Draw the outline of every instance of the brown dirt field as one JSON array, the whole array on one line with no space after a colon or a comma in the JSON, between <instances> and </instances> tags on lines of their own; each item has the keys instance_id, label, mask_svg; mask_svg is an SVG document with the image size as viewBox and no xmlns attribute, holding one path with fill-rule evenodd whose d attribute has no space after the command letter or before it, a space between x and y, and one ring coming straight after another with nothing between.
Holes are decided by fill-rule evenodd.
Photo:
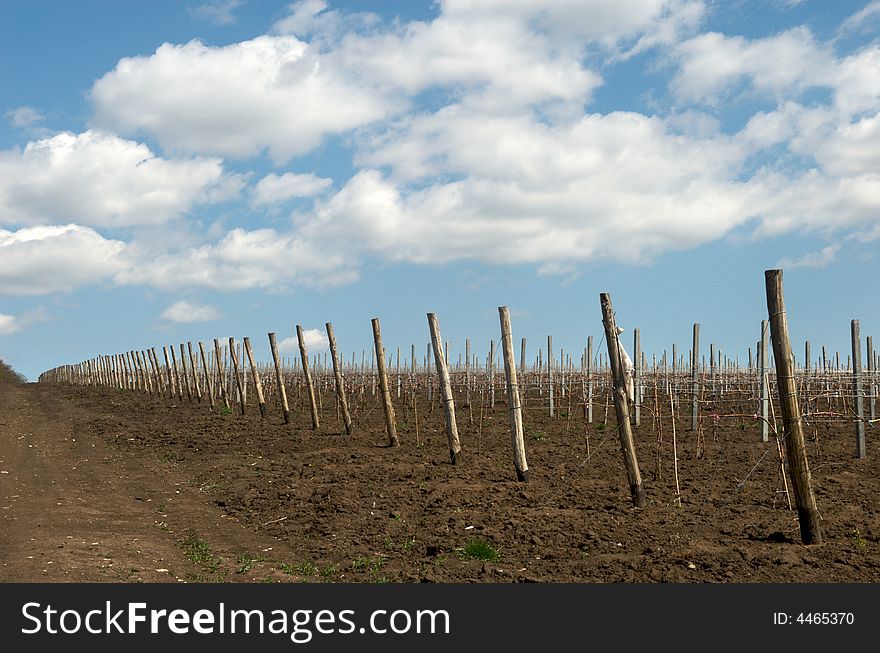
<instances>
[{"instance_id":1,"label":"brown dirt field","mask_svg":"<svg viewBox=\"0 0 880 653\"><path fill-rule=\"evenodd\" d=\"M450 465L441 410L421 399L419 443L411 410L397 407L401 447L386 448L381 405L368 392L354 412L356 433L346 438L326 393L322 427L314 432L302 403L293 406L293 424L284 425L275 407L264 421L252 404L245 416L212 411L206 405L102 388L1 383L0 398L0 582L345 582L808 583L877 582L880 578L880 455L872 446L875 429L868 427L868 459L855 460L852 424L841 422L808 428L810 465L822 522L824 544L801 546L796 513L786 507L775 440L760 444L756 421L728 417L705 431L705 454L698 459L686 409L677 420L681 506L675 506L670 423L666 419L657 477L657 435L647 417L635 435L648 502L646 510L632 509L613 417L603 428L604 406L597 406L596 424L586 425L580 412L569 417L563 399L561 416L551 420L542 408L529 408L525 418L530 481L516 482L504 399L479 422L479 405L458 408L463 464ZM468 559L465 550L476 539L487 543L499 554L497 560Z\"/></svg>"}]
</instances>

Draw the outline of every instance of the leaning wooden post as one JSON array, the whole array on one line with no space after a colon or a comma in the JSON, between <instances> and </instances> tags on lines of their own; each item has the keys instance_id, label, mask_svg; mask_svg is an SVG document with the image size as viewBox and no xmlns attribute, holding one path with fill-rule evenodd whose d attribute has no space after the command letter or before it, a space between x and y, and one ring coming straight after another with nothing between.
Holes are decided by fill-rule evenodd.
<instances>
[{"instance_id":1,"label":"leaning wooden post","mask_svg":"<svg viewBox=\"0 0 880 653\"><path fill-rule=\"evenodd\" d=\"M176 391L174 382L174 378L172 374L172 370L168 353L168 349L167 346L163 346L163 353L165 361L166 374L167 378L167 387L170 393L170 397L173 399L176 395ZM173 348L172 353L173 355Z\"/></svg>"},{"instance_id":2,"label":"leaning wooden post","mask_svg":"<svg viewBox=\"0 0 880 653\"><path fill-rule=\"evenodd\" d=\"M782 270L765 270L765 279L768 311L777 376L777 385L782 413L787 459L797 506L802 542L806 544L821 544L822 540L819 514L812 488L800 411L798 403L796 383L783 295Z\"/></svg>"},{"instance_id":3,"label":"leaning wooden post","mask_svg":"<svg viewBox=\"0 0 880 653\"><path fill-rule=\"evenodd\" d=\"M443 342L440 336L438 320L435 313L428 313L427 316L441 392L441 396L444 406L451 464L455 465L460 459L461 450L457 428L454 403L447 363L444 355Z\"/></svg>"},{"instance_id":4,"label":"leaning wooden post","mask_svg":"<svg viewBox=\"0 0 880 653\"><path fill-rule=\"evenodd\" d=\"M387 376L385 364L385 355L381 337L380 324L378 317L371 320L374 338L375 355L377 363L380 390L382 395L385 413L386 431L389 438L389 446L394 447L399 446L399 439L397 433L395 419L395 415L388 386Z\"/></svg>"},{"instance_id":5,"label":"leaning wooden post","mask_svg":"<svg viewBox=\"0 0 880 653\"><path fill-rule=\"evenodd\" d=\"M609 293L601 293L600 298L610 363L613 379L613 394L621 447L633 503L637 508L644 508L646 504L646 497L638 465L628 411L626 386L620 352L617 327Z\"/></svg>"},{"instance_id":6,"label":"leaning wooden post","mask_svg":"<svg viewBox=\"0 0 880 653\"><path fill-rule=\"evenodd\" d=\"M213 340L215 353L215 360L220 393L223 400L225 410L231 407L230 406L226 381L226 373L224 369L223 357L221 351L220 340L216 338Z\"/></svg>"},{"instance_id":7,"label":"leaning wooden post","mask_svg":"<svg viewBox=\"0 0 880 653\"><path fill-rule=\"evenodd\" d=\"M351 417L348 407L341 368L337 351L337 347L333 328L331 322L326 322L325 327L327 332L333 367L337 397L339 401L341 411L346 435L351 435L353 430Z\"/></svg>"},{"instance_id":8,"label":"leaning wooden post","mask_svg":"<svg viewBox=\"0 0 880 653\"><path fill-rule=\"evenodd\" d=\"M769 358L768 349L768 321L762 319L761 326L761 339L759 342L759 365L760 397L761 441L765 443L769 441L769 381L768 362Z\"/></svg>"},{"instance_id":9,"label":"leaning wooden post","mask_svg":"<svg viewBox=\"0 0 880 653\"><path fill-rule=\"evenodd\" d=\"M862 459L866 457L866 446L864 424L864 403L862 377L862 363L860 333L860 321L855 319L851 321L852 351L853 395L855 415L856 447L856 458Z\"/></svg>"},{"instance_id":10,"label":"leaning wooden post","mask_svg":"<svg viewBox=\"0 0 880 653\"><path fill-rule=\"evenodd\" d=\"M201 387L200 385L198 373L198 366L196 364L191 341L187 341L187 345L190 362L190 368L193 380L193 386L198 402L201 403L202 397Z\"/></svg>"},{"instance_id":11,"label":"leaning wooden post","mask_svg":"<svg viewBox=\"0 0 880 653\"><path fill-rule=\"evenodd\" d=\"M259 407L262 418L266 418L268 414L262 384L260 380L259 373L254 361L251 345L248 337L243 337L243 343L252 373L252 377L257 394Z\"/></svg>"},{"instance_id":12,"label":"leaning wooden post","mask_svg":"<svg viewBox=\"0 0 880 653\"><path fill-rule=\"evenodd\" d=\"M310 407L311 420L313 429L318 429L320 422L317 407L313 383L311 375L308 357L303 330L301 325L296 325L296 330L301 361Z\"/></svg>"},{"instance_id":13,"label":"leaning wooden post","mask_svg":"<svg viewBox=\"0 0 880 653\"><path fill-rule=\"evenodd\" d=\"M692 379L692 412L691 431L698 431L699 411L699 406L698 402L699 394L699 338L700 324L696 322L693 326L693 341L691 367Z\"/></svg>"},{"instance_id":14,"label":"leaning wooden post","mask_svg":"<svg viewBox=\"0 0 880 653\"><path fill-rule=\"evenodd\" d=\"M271 331L268 336L272 356L276 373L276 381L279 389L279 393L282 409L284 423L287 424L290 422L290 412L283 376L282 369L279 361L279 357L275 333Z\"/></svg>"},{"instance_id":15,"label":"leaning wooden post","mask_svg":"<svg viewBox=\"0 0 880 653\"><path fill-rule=\"evenodd\" d=\"M498 308L500 317L502 348L507 386L508 406L510 419L514 461L518 481L528 482L528 467L526 457L523 433L522 408L517 379L517 373L512 342L512 332L508 306L503 306ZM523 352L524 350L525 339L523 339ZM524 354L521 358L521 363L524 359Z\"/></svg>"},{"instance_id":16,"label":"leaning wooden post","mask_svg":"<svg viewBox=\"0 0 880 653\"><path fill-rule=\"evenodd\" d=\"M234 337L229 337L229 351L233 366L233 371L237 388L241 414L245 415L245 399L242 384L242 378L239 369L239 364Z\"/></svg>"},{"instance_id":17,"label":"leaning wooden post","mask_svg":"<svg viewBox=\"0 0 880 653\"><path fill-rule=\"evenodd\" d=\"M205 390L209 400L209 405L212 410L215 406L214 393L213 380L208 368L207 358L205 353L205 349L201 340L198 344L202 365L205 377L205 383L206 387Z\"/></svg>"}]
</instances>

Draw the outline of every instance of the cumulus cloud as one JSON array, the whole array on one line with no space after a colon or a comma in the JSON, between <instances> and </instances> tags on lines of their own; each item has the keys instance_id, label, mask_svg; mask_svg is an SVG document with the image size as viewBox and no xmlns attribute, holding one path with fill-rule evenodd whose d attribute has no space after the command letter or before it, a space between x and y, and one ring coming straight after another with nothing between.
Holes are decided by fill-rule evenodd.
<instances>
[{"instance_id":1,"label":"cumulus cloud","mask_svg":"<svg viewBox=\"0 0 880 653\"><path fill-rule=\"evenodd\" d=\"M5 115L10 124L16 128L28 128L43 121L45 118L40 112L33 108L28 106L22 106L17 108L7 111Z\"/></svg>"},{"instance_id":2,"label":"cumulus cloud","mask_svg":"<svg viewBox=\"0 0 880 653\"><path fill-rule=\"evenodd\" d=\"M286 173L280 176L270 173L261 179L254 187L251 196L251 204L255 206L268 205L282 203L294 198L315 196L329 188L332 183L332 179L319 177L311 173L306 174Z\"/></svg>"},{"instance_id":3,"label":"cumulus cloud","mask_svg":"<svg viewBox=\"0 0 880 653\"><path fill-rule=\"evenodd\" d=\"M320 287L350 282L357 277L352 263L341 253L316 247L314 243L303 240L296 232L280 233L273 229L246 230L238 228L229 232L218 241L169 253L157 257L137 258L137 263L122 270L114 277L122 285L147 284L162 288L177 288L181 286L190 286L229 291L257 288L280 290L292 284Z\"/></svg>"},{"instance_id":4,"label":"cumulus cloud","mask_svg":"<svg viewBox=\"0 0 880 653\"><path fill-rule=\"evenodd\" d=\"M215 0L199 5L189 10L192 16L198 19L205 20L215 25L222 26L226 26L234 24L238 21L234 13L236 9L242 5L242 0Z\"/></svg>"},{"instance_id":5,"label":"cumulus cloud","mask_svg":"<svg viewBox=\"0 0 880 653\"><path fill-rule=\"evenodd\" d=\"M195 40L183 45L163 44L152 56L121 59L114 70L106 74L93 85L91 95L95 107L94 124L127 133L144 131L154 135L167 150L182 150L243 158L256 156L266 149L277 164L316 148L327 134L342 133L390 114L394 105L339 68L324 65L321 56L293 36L263 36L222 47L212 47Z\"/></svg>"},{"instance_id":6,"label":"cumulus cloud","mask_svg":"<svg viewBox=\"0 0 880 653\"><path fill-rule=\"evenodd\" d=\"M106 133L89 130L81 134L63 133L29 143L23 150L15 149L0 151L0 214L4 223L28 225L71 222L98 227L123 227L144 224L161 224L186 213L195 203L227 199L237 194L242 185L241 179L225 174L220 160L199 158L165 159L155 156L147 146Z\"/></svg>"},{"instance_id":7,"label":"cumulus cloud","mask_svg":"<svg viewBox=\"0 0 880 653\"><path fill-rule=\"evenodd\" d=\"M201 321L211 321L219 319L221 316L219 309L215 306L204 304L197 304L182 300L171 305L160 315L160 319L172 322L181 323L189 323Z\"/></svg>"},{"instance_id":8,"label":"cumulus cloud","mask_svg":"<svg viewBox=\"0 0 880 653\"><path fill-rule=\"evenodd\" d=\"M26 312L20 316L0 314L0 336L13 334L22 331L31 325L36 323L43 322L49 319L48 313L42 307L34 310Z\"/></svg>"},{"instance_id":9,"label":"cumulus cloud","mask_svg":"<svg viewBox=\"0 0 880 653\"><path fill-rule=\"evenodd\" d=\"M9 335L18 331L22 328L16 316L4 314L0 313L0 336L5 335Z\"/></svg>"},{"instance_id":10,"label":"cumulus cloud","mask_svg":"<svg viewBox=\"0 0 880 653\"><path fill-rule=\"evenodd\" d=\"M308 354L329 351L329 339L324 331L317 329L303 329L303 340ZM279 347L282 352L287 353L299 354L299 347L298 338L295 336L283 339L279 343Z\"/></svg>"},{"instance_id":11,"label":"cumulus cloud","mask_svg":"<svg viewBox=\"0 0 880 653\"><path fill-rule=\"evenodd\" d=\"M39 295L72 290L78 287L106 280L126 266L125 253L125 244L119 241L106 239L91 228L70 224L62 226L43 226L23 228L16 231L0 230L0 293L14 295Z\"/></svg>"},{"instance_id":12,"label":"cumulus cloud","mask_svg":"<svg viewBox=\"0 0 880 653\"><path fill-rule=\"evenodd\" d=\"M826 267L835 260L840 247L838 244L832 244L816 252L811 252L795 259L785 258L780 261L778 266L782 268L817 268Z\"/></svg>"}]
</instances>

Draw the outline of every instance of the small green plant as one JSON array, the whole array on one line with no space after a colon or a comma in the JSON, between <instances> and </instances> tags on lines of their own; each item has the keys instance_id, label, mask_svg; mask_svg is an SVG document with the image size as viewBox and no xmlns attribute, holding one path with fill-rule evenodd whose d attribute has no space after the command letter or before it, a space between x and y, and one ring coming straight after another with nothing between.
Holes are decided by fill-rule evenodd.
<instances>
[{"instance_id":1,"label":"small green plant","mask_svg":"<svg viewBox=\"0 0 880 653\"><path fill-rule=\"evenodd\" d=\"M318 570L316 566L312 563L308 561L304 561L293 568L297 573L303 576L312 576L316 574Z\"/></svg>"},{"instance_id":2,"label":"small green plant","mask_svg":"<svg viewBox=\"0 0 880 653\"><path fill-rule=\"evenodd\" d=\"M858 528L854 528L851 533L852 541L856 548L863 549L867 547L867 542Z\"/></svg>"},{"instance_id":3,"label":"small green plant","mask_svg":"<svg viewBox=\"0 0 880 653\"><path fill-rule=\"evenodd\" d=\"M404 541L403 548L406 552L412 549L415 545L415 537L411 536Z\"/></svg>"},{"instance_id":4,"label":"small green plant","mask_svg":"<svg viewBox=\"0 0 880 653\"><path fill-rule=\"evenodd\" d=\"M201 565L211 571L216 571L222 562L222 559L214 556L209 544L195 535L189 535L183 542L185 556L194 563Z\"/></svg>"},{"instance_id":5,"label":"small green plant","mask_svg":"<svg viewBox=\"0 0 880 653\"><path fill-rule=\"evenodd\" d=\"M329 579L335 577L338 572L338 568L336 564L330 563L324 567L319 570L320 575L325 579Z\"/></svg>"},{"instance_id":6,"label":"small green plant","mask_svg":"<svg viewBox=\"0 0 880 653\"><path fill-rule=\"evenodd\" d=\"M605 427L606 429L606 424L604 423L596 423L595 426L595 430L600 431L604 431Z\"/></svg>"},{"instance_id":7,"label":"small green plant","mask_svg":"<svg viewBox=\"0 0 880 653\"><path fill-rule=\"evenodd\" d=\"M233 411L231 407L221 406L219 409L219 413L225 415L231 415Z\"/></svg>"},{"instance_id":8,"label":"small green plant","mask_svg":"<svg viewBox=\"0 0 880 653\"><path fill-rule=\"evenodd\" d=\"M469 540L462 549L460 554L463 559L467 559L480 560L486 562L497 562L500 558L500 552L488 542L479 538Z\"/></svg>"},{"instance_id":9,"label":"small green plant","mask_svg":"<svg viewBox=\"0 0 880 653\"><path fill-rule=\"evenodd\" d=\"M161 503L156 506L156 512L160 514L164 514L166 511L166 506L163 504L165 503Z\"/></svg>"},{"instance_id":10,"label":"small green plant","mask_svg":"<svg viewBox=\"0 0 880 653\"><path fill-rule=\"evenodd\" d=\"M247 553L242 553L237 558L238 566L236 569L236 573L241 574L249 572L252 568L255 562L261 561L260 559L254 557Z\"/></svg>"}]
</instances>

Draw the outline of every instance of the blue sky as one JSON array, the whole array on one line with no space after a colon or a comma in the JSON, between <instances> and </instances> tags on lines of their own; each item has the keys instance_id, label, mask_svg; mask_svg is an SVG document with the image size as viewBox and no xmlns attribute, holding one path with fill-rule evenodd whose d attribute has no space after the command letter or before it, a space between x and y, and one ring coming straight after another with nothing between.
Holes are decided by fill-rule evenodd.
<instances>
[{"instance_id":1,"label":"blue sky","mask_svg":"<svg viewBox=\"0 0 880 653\"><path fill-rule=\"evenodd\" d=\"M0 3L0 357L32 379L45 369L103 354L195 340L250 336L260 357L267 357L266 331L290 339L297 323L313 331L312 346L321 351L323 324L331 320L346 358L371 346L370 318L380 317L387 349L416 344L420 359L430 338L425 313L436 312L455 361L469 336L481 360L499 332L497 306L511 306L515 339L528 338L530 359L552 333L555 346L580 353L589 334L601 339L600 292L610 292L622 327L640 327L644 349L659 356L674 343L686 353L694 321L702 324L702 341L744 361L766 315L763 270L782 266L794 347L849 351L849 321L860 318L863 336L879 333L877 248L880 228L880 1L554 0L447 0L442 2L96 1L75 3L40 0Z\"/></svg>"}]
</instances>

